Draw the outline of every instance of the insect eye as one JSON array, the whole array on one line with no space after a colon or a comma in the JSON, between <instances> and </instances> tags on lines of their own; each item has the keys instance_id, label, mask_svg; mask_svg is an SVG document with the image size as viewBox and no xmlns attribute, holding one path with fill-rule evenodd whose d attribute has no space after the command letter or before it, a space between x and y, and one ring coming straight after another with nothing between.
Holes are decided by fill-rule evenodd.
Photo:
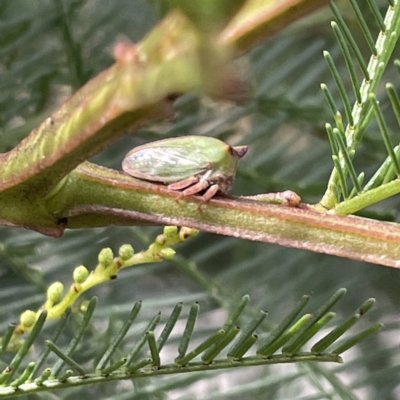
<instances>
[{"instance_id":1,"label":"insect eye","mask_svg":"<svg viewBox=\"0 0 400 400\"><path fill-rule=\"evenodd\" d=\"M232 147L231 146L230 151L232 155L236 155L238 158L242 158L247 152L248 150L248 146L245 145Z\"/></svg>"}]
</instances>

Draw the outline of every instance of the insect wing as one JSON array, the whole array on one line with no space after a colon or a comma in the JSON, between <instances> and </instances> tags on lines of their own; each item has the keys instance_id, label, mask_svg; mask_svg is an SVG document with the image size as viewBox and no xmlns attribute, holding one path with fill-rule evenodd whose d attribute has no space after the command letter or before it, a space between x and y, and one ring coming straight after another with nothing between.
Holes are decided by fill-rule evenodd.
<instances>
[{"instance_id":1,"label":"insect wing","mask_svg":"<svg viewBox=\"0 0 400 400\"><path fill-rule=\"evenodd\" d=\"M132 176L138 178L152 181L167 182L175 182L197 174L205 172L211 166L205 157L194 148L183 145L175 145L166 146L165 144L161 146L141 146L131 151L124 160L122 166L123 170Z\"/></svg>"}]
</instances>

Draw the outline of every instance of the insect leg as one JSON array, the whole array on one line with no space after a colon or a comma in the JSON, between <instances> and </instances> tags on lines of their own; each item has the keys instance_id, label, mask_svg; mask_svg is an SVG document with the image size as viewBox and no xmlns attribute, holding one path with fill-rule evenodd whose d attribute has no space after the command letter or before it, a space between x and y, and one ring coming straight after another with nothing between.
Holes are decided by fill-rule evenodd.
<instances>
[{"instance_id":1,"label":"insect leg","mask_svg":"<svg viewBox=\"0 0 400 400\"><path fill-rule=\"evenodd\" d=\"M190 186L199 182L199 177L197 176L192 176L182 180L168 185L168 189L173 190L181 190L189 187Z\"/></svg>"},{"instance_id":2,"label":"insect leg","mask_svg":"<svg viewBox=\"0 0 400 400\"><path fill-rule=\"evenodd\" d=\"M182 196L187 196L199 193L200 192L203 190L207 189L210 185L209 183L205 181L201 181L187 188L182 192Z\"/></svg>"},{"instance_id":3,"label":"insect leg","mask_svg":"<svg viewBox=\"0 0 400 400\"><path fill-rule=\"evenodd\" d=\"M218 191L220 189L218 184L212 184L207 190L202 197L202 200L205 202L209 201L211 198L215 196L215 195Z\"/></svg>"},{"instance_id":4,"label":"insect leg","mask_svg":"<svg viewBox=\"0 0 400 400\"><path fill-rule=\"evenodd\" d=\"M205 189L209 186L209 183L205 181L199 181L199 176L193 176L178 182L168 185L168 189L173 190L178 190L185 189L181 193L175 200L177 203L183 197L195 194Z\"/></svg>"}]
</instances>

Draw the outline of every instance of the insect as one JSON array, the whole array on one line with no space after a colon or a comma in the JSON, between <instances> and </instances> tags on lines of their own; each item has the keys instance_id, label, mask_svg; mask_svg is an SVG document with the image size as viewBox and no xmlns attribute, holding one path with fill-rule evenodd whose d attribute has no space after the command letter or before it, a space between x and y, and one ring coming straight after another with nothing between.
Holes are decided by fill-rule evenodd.
<instances>
[{"instance_id":1,"label":"insect","mask_svg":"<svg viewBox=\"0 0 400 400\"><path fill-rule=\"evenodd\" d=\"M136 178L166 184L169 190L182 191L180 197L192 195L203 192L202 201L208 201L218 192L226 194L234 183L238 160L244 156L248 150L248 146L231 146L218 139L204 136L186 136L161 140L137 147L130 151L123 160L122 169L128 174Z\"/></svg>"}]
</instances>

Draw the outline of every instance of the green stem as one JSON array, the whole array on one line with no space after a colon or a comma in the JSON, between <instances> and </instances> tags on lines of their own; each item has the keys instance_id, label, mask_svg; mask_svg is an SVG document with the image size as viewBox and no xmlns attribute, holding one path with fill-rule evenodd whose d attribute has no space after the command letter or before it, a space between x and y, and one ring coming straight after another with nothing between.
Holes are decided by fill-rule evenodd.
<instances>
[{"instance_id":1,"label":"green stem","mask_svg":"<svg viewBox=\"0 0 400 400\"><path fill-rule=\"evenodd\" d=\"M336 206L333 210L336 214L341 215L345 215L354 213L368 206L376 203L387 198L400 193L400 179L397 179L388 183L360 194L350 200L346 200ZM392 224L390 228L396 230L397 226Z\"/></svg>"},{"instance_id":2,"label":"green stem","mask_svg":"<svg viewBox=\"0 0 400 400\"><path fill-rule=\"evenodd\" d=\"M10 398L10 397L19 396L23 393L29 394L44 391L86 385L92 385L95 383L130 379L145 378L162 375L169 375L179 373L189 373L199 371L207 371L218 370L249 366L267 365L287 363L304 362L329 362L342 363L341 357L334 354L325 354L317 355L306 353L288 357L284 355L272 355L268 359L264 359L257 357L248 357L236 362L229 360L217 360L210 364L204 364L202 361L190 363L185 366L179 366L175 364L164 365L158 369L144 367L152 362L149 360L144 360L135 366L135 370L131 372L115 371L110 375L106 376L98 374L83 376L72 376L64 381L57 379L45 381L45 385L40 385L33 382L21 386L17 389L9 386L0 388L0 396Z\"/></svg>"}]
</instances>

